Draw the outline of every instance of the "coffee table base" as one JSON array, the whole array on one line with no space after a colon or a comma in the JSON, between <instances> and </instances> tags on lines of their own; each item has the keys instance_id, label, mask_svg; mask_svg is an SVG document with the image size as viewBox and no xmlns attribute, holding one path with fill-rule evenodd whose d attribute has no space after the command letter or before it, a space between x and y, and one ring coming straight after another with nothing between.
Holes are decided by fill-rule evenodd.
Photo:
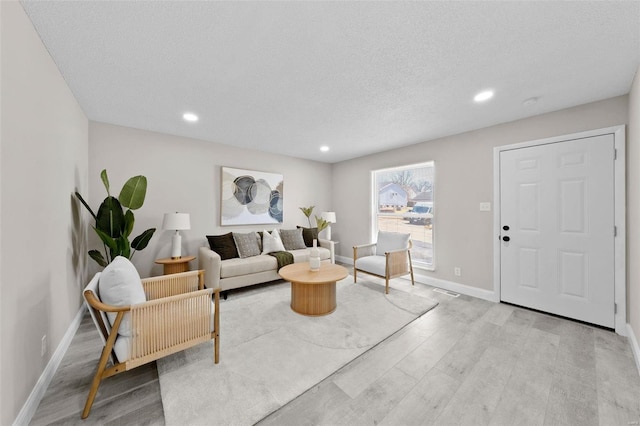
<instances>
[{"instance_id":1,"label":"coffee table base","mask_svg":"<svg viewBox=\"0 0 640 426\"><path fill-rule=\"evenodd\" d=\"M337 305L336 300L336 282L331 282L319 284L311 284L291 282L291 308L294 312L308 316L322 316L330 314L335 311Z\"/></svg>"}]
</instances>

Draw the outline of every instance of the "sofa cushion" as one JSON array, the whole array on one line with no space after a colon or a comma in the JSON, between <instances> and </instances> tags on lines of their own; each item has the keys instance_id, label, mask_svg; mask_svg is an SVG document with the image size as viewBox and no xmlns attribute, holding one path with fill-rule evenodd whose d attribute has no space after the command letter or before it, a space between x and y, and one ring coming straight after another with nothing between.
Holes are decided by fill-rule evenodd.
<instances>
[{"instance_id":1,"label":"sofa cushion","mask_svg":"<svg viewBox=\"0 0 640 426\"><path fill-rule=\"evenodd\" d=\"M410 234L399 233L393 232L389 232L379 231L377 240L376 249L376 255L380 256L384 256L386 252L407 248L409 244Z\"/></svg>"},{"instance_id":2,"label":"sofa cushion","mask_svg":"<svg viewBox=\"0 0 640 426\"><path fill-rule=\"evenodd\" d=\"M285 251L285 248L279 234L278 230L274 229L271 233L265 230L263 231L262 250L262 254L266 254L281 251Z\"/></svg>"},{"instance_id":3,"label":"sofa cushion","mask_svg":"<svg viewBox=\"0 0 640 426\"><path fill-rule=\"evenodd\" d=\"M381 276L385 277L386 263L386 258L378 255L372 256L367 256L357 259L355 263L357 269L366 271Z\"/></svg>"},{"instance_id":4,"label":"sofa cushion","mask_svg":"<svg viewBox=\"0 0 640 426\"><path fill-rule=\"evenodd\" d=\"M289 251L294 257L294 263L307 262L309 261L309 248L304 248L306 249L290 250ZM318 247L319 256L321 260L325 260L330 259L331 253L329 249L322 247Z\"/></svg>"},{"instance_id":5,"label":"sofa cushion","mask_svg":"<svg viewBox=\"0 0 640 426\"><path fill-rule=\"evenodd\" d=\"M300 227L296 229L286 230L280 230L279 232L284 246L286 250L290 250L303 249L307 247L303 237L303 231Z\"/></svg>"},{"instance_id":6,"label":"sofa cushion","mask_svg":"<svg viewBox=\"0 0 640 426\"><path fill-rule=\"evenodd\" d=\"M238 253L240 258L246 258L259 255L261 254L258 244L258 237L255 232L243 233L236 233L232 233L236 246Z\"/></svg>"},{"instance_id":7,"label":"sofa cushion","mask_svg":"<svg viewBox=\"0 0 640 426\"><path fill-rule=\"evenodd\" d=\"M307 228L298 226L299 229L302 229L303 233L303 237L306 247L312 247L313 245L313 241L314 239L318 239L318 232L317 228Z\"/></svg>"},{"instance_id":8,"label":"sofa cushion","mask_svg":"<svg viewBox=\"0 0 640 426\"><path fill-rule=\"evenodd\" d=\"M122 256L117 256L111 263L106 266L100 276L98 287L101 301L106 304L117 306L127 306L146 302L146 298L140 277L134 265L126 258ZM130 313L126 313L118 330L118 334L128 336L132 335L130 319ZM111 325L113 325L116 319L117 313L108 313L107 316Z\"/></svg>"},{"instance_id":9,"label":"sofa cushion","mask_svg":"<svg viewBox=\"0 0 640 426\"><path fill-rule=\"evenodd\" d=\"M251 274L268 271L275 271L277 268L277 261L275 257L268 255L260 255L242 259L238 258L234 259L229 259L221 262L220 273L220 278L227 278Z\"/></svg>"},{"instance_id":10,"label":"sofa cushion","mask_svg":"<svg viewBox=\"0 0 640 426\"><path fill-rule=\"evenodd\" d=\"M206 236L209 243L211 249L220 255L221 259L224 260L234 258L238 258L239 256L233 236L231 232L223 235L210 235Z\"/></svg>"}]
</instances>

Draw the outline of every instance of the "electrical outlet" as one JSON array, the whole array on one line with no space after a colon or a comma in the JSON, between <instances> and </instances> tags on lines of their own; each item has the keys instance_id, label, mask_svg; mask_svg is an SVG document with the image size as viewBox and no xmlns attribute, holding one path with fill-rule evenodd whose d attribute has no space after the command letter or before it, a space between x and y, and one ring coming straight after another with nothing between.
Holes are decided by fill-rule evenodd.
<instances>
[{"instance_id":1,"label":"electrical outlet","mask_svg":"<svg viewBox=\"0 0 640 426\"><path fill-rule=\"evenodd\" d=\"M461 268L459 267L454 267L454 275L457 276L461 276Z\"/></svg>"},{"instance_id":2,"label":"electrical outlet","mask_svg":"<svg viewBox=\"0 0 640 426\"><path fill-rule=\"evenodd\" d=\"M41 358L42 356L43 358L47 351L47 335L43 335L42 339L41 340Z\"/></svg>"},{"instance_id":3,"label":"electrical outlet","mask_svg":"<svg viewBox=\"0 0 640 426\"><path fill-rule=\"evenodd\" d=\"M491 203L489 202L481 202L479 206L480 211L490 211L491 209Z\"/></svg>"}]
</instances>

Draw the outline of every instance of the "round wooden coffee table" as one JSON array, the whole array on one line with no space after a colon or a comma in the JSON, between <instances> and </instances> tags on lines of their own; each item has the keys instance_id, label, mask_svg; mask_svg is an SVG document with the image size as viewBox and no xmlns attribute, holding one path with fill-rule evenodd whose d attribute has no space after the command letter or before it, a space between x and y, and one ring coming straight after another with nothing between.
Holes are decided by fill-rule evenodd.
<instances>
[{"instance_id":1,"label":"round wooden coffee table","mask_svg":"<svg viewBox=\"0 0 640 426\"><path fill-rule=\"evenodd\" d=\"M312 316L320 316L327 315L335 311L337 305L336 300L336 282L347 277L348 273L347 269L338 265L327 263L322 263L319 271L315 272L310 271L308 262L288 265L280 269L279 274L283 279L291 282L291 307L293 311L303 315Z\"/></svg>"}]
</instances>

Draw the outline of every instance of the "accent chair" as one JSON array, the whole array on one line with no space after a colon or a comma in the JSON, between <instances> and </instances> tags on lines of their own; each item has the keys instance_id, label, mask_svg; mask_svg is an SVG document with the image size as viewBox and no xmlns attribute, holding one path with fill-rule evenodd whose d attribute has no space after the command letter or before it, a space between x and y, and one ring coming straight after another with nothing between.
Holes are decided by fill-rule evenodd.
<instances>
[{"instance_id":1,"label":"accent chair","mask_svg":"<svg viewBox=\"0 0 640 426\"><path fill-rule=\"evenodd\" d=\"M357 271L364 272L385 279L385 293L389 294L389 281L390 279L410 274L412 285L414 285L414 276L411 261L411 255L410 251L412 244L409 234L379 231L377 238L377 242L353 247L354 283L357 283Z\"/></svg>"},{"instance_id":2,"label":"accent chair","mask_svg":"<svg viewBox=\"0 0 640 426\"><path fill-rule=\"evenodd\" d=\"M137 367L212 339L214 340L214 362L219 364L219 289L204 289L204 271L192 271L142 279L128 259L119 256L107 266L103 272L98 272L86 287L83 294L92 318L104 344L82 415L83 420L88 417L101 381L109 377Z\"/></svg>"}]
</instances>

